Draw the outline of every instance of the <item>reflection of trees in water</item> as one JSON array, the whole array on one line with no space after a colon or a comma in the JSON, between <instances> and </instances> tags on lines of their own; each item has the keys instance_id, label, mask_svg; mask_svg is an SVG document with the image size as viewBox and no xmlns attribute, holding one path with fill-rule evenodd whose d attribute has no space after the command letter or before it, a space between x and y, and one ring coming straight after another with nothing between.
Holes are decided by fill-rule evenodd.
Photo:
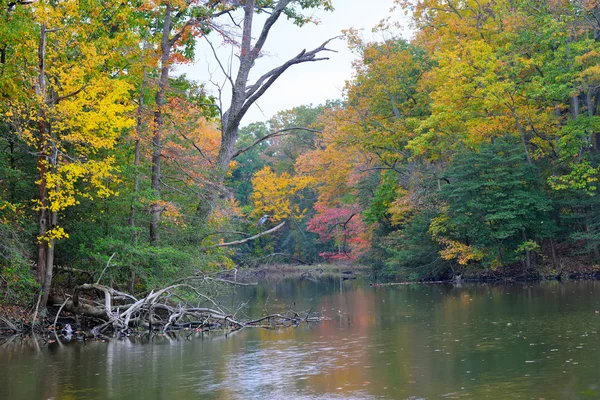
<instances>
[{"instance_id":1,"label":"reflection of trees in water","mask_svg":"<svg viewBox=\"0 0 600 400\"><path fill-rule=\"evenodd\" d=\"M268 298L269 311L295 303L298 310L313 307L333 319L320 324L287 329L261 330L249 329L227 338L213 334L189 341L156 336L145 344L136 340L66 345L63 349L51 344L40 347L39 353L33 346L0 346L0 398L67 398L84 394L89 398L221 398L225 399L318 397L367 398L375 396L386 398L405 398L411 396L435 398L448 393L468 394L474 398L503 398L509 393L523 397L550 398L568 389L567 398L579 396L592 384L598 383L599 349L597 345L599 282L592 282L492 285L421 285L386 287L368 287L365 283L331 281L317 282L285 281L273 287L268 282L238 293L238 300L247 295L251 297L247 314L260 315Z\"/></svg>"}]
</instances>

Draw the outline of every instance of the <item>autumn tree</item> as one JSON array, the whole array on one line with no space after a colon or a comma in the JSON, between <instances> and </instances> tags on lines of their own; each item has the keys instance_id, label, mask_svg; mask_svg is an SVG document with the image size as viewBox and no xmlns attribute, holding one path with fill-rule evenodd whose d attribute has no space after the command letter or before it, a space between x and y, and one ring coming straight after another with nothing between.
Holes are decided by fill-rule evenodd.
<instances>
[{"instance_id":1,"label":"autumn tree","mask_svg":"<svg viewBox=\"0 0 600 400\"><path fill-rule=\"evenodd\" d=\"M175 62L193 59L195 41L195 37L207 34L215 26L212 22L213 19L235 10L236 6L218 2L183 1L165 2L164 7L160 7L161 11L159 20L163 23L160 38L160 72L155 99L152 142L153 146L151 184L157 201L151 207L150 240L155 245L159 238L159 228L160 216L164 209L160 200L161 196L161 163L163 155L164 117L164 109L169 79L169 72Z\"/></svg>"},{"instance_id":2,"label":"autumn tree","mask_svg":"<svg viewBox=\"0 0 600 400\"><path fill-rule=\"evenodd\" d=\"M10 45L11 63L25 73L26 78L16 82L27 95L10 102L5 114L15 129L14 133L37 154L38 184L39 195L35 205L39 215L37 274L43 291L42 304L47 300L52 282L55 242L68 236L59 220L60 213L78 204L82 198L101 198L115 194L108 184L115 176L116 167L114 158L106 151L113 148L123 129L130 127L128 96L130 86L118 76L122 73L113 56L114 49L126 45L121 34L126 11L120 8L108 9L89 4L65 2L58 4L40 4L27 15L35 26L34 34L23 35ZM37 65L34 70L27 65Z\"/></svg>"}]
</instances>

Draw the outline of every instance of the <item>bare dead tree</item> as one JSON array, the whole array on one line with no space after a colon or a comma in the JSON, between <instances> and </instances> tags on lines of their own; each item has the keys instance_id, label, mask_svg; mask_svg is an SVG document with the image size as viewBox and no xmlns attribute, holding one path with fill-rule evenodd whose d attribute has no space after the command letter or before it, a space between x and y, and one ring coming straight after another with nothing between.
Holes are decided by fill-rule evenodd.
<instances>
[{"instance_id":1,"label":"bare dead tree","mask_svg":"<svg viewBox=\"0 0 600 400\"><path fill-rule=\"evenodd\" d=\"M242 34L239 52L239 60L240 64L235 77L223 64L214 51L213 52L222 72L231 86L232 95L229 107L221 114L221 126L222 136L216 164L217 172L216 178L218 183L222 183L228 171L231 160L240 153L234 149L238 138L240 123L250 108L288 69L294 65L310 62L315 62L330 59L321 55L326 52L336 52L326 46L335 38L328 39L319 46L309 51L305 50L300 51L296 56L260 76L254 83L249 84L249 75L254 66L256 61L262 54L263 48L273 26L295 1L291 0L280 0L273 3L272 9L268 10L269 16L264 23L257 38L253 41L252 34L254 23L254 15L258 9L257 0L247 0L243 7L243 20L241 24ZM211 207L198 206L200 217L207 217L211 211ZM213 204L219 194L215 193L210 200ZM263 6L260 11L265 11Z\"/></svg>"}]
</instances>

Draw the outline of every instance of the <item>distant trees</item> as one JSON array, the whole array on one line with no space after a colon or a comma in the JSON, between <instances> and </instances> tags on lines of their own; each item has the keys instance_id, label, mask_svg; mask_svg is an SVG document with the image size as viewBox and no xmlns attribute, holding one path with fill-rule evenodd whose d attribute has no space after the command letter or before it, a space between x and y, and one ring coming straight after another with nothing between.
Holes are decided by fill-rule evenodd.
<instances>
[{"instance_id":1,"label":"distant trees","mask_svg":"<svg viewBox=\"0 0 600 400\"><path fill-rule=\"evenodd\" d=\"M587 263L600 259L599 220L597 197L599 173L597 104L599 100L597 68L599 49L598 5L594 3L554 3L417 0L397 3L411 12L417 35L411 42L388 35L394 21L383 22L378 28L389 38L381 42L367 43L352 29L346 35L351 48L359 55L353 79L347 83L343 103L325 110L319 119L322 129L316 135L314 148L299 153L294 173L311 177L318 198L307 222L308 230L319 234L322 255L343 254L349 259L361 254L383 274L420 278L455 275L467 270L482 270L510 266L529 273L542 262L552 269L560 268L560 258L585 254ZM354 247L347 244L362 237L366 246ZM345 230L347 221L356 223L362 228Z\"/></svg>"}]
</instances>

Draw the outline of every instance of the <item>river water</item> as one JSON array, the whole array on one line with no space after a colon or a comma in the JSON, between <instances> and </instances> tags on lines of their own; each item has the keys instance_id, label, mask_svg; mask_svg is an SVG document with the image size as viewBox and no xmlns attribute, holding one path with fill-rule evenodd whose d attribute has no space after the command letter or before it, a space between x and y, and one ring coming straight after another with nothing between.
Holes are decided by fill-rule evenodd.
<instances>
[{"instance_id":1,"label":"river water","mask_svg":"<svg viewBox=\"0 0 600 400\"><path fill-rule=\"evenodd\" d=\"M331 320L284 330L248 329L227 337L212 334L190 340L156 337L150 344L135 340L77 343L61 346L56 343L39 347L7 345L0 347L0 399L448 399L452 398L493 399L600 399L600 283L591 281L560 283L511 284L417 285L370 287L365 282L325 279L317 282L302 280L265 281L256 287L240 288L231 304L250 298L245 315L253 317L290 307L298 310L315 309Z\"/></svg>"}]
</instances>

